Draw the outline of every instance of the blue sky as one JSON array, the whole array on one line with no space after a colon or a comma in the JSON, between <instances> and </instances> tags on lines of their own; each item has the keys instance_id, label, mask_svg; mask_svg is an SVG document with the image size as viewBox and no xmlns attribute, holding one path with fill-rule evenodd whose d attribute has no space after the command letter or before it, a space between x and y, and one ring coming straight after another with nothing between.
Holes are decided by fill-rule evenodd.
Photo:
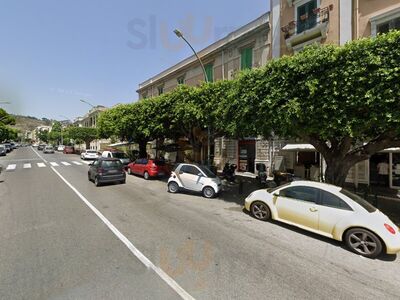
<instances>
[{"instance_id":1,"label":"blue sky","mask_svg":"<svg viewBox=\"0 0 400 300\"><path fill-rule=\"evenodd\" d=\"M216 1L208 0L198 1L190 0L148 1L116 0L0 0L0 101L9 101L13 104L2 106L11 113L58 119L63 119L60 114L72 118L85 114L90 107L78 101L83 98L95 105L111 106L117 103L127 103L137 100L136 89L140 83L170 66L191 55L190 49L174 36L172 32L173 28L180 28L196 49L201 49L235 29L258 17L269 10L269 0L251 0L243 1L221 0Z\"/></svg>"}]
</instances>

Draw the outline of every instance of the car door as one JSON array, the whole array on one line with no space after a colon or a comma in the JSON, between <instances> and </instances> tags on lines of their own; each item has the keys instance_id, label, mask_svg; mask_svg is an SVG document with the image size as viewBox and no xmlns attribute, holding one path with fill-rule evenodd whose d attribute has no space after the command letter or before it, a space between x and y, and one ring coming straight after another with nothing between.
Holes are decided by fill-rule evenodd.
<instances>
[{"instance_id":1,"label":"car door","mask_svg":"<svg viewBox=\"0 0 400 300\"><path fill-rule=\"evenodd\" d=\"M131 170L133 174L138 174L138 170L140 162L141 159L136 159L136 160L132 165Z\"/></svg>"},{"instance_id":2,"label":"car door","mask_svg":"<svg viewBox=\"0 0 400 300\"><path fill-rule=\"evenodd\" d=\"M95 161L91 164L89 168L90 177L93 181L94 179L97 174L97 169L99 165L99 161L97 160Z\"/></svg>"},{"instance_id":3,"label":"car door","mask_svg":"<svg viewBox=\"0 0 400 300\"><path fill-rule=\"evenodd\" d=\"M279 193L274 200L278 214L278 218L284 221L314 230L318 230L318 224L319 214L317 205L319 194L319 190L315 188L307 186L290 186L279 191Z\"/></svg>"},{"instance_id":4,"label":"car door","mask_svg":"<svg viewBox=\"0 0 400 300\"><path fill-rule=\"evenodd\" d=\"M324 190L320 190L320 196L318 205L319 215L319 230L323 233L331 237L333 236L333 233L336 226L340 221L351 216L354 212L350 206L342 199L339 196Z\"/></svg>"},{"instance_id":5,"label":"car door","mask_svg":"<svg viewBox=\"0 0 400 300\"><path fill-rule=\"evenodd\" d=\"M198 175L203 173L195 166L189 165L183 165L180 170L179 175L180 178L184 187L185 188L194 191L201 191L202 189L202 185L201 178L203 177Z\"/></svg>"}]
</instances>

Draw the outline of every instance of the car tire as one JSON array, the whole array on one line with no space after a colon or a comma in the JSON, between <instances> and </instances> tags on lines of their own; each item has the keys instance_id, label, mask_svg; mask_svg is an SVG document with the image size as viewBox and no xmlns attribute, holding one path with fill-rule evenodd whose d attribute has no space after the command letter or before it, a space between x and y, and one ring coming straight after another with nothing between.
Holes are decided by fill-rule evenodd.
<instances>
[{"instance_id":1,"label":"car tire","mask_svg":"<svg viewBox=\"0 0 400 300\"><path fill-rule=\"evenodd\" d=\"M145 180L149 180L150 178L150 176L148 172L146 170L143 175L143 176Z\"/></svg>"},{"instance_id":2,"label":"car tire","mask_svg":"<svg viewBox=\"0 0 400 300\"><path fill-rule=\"evenodd\" d=\"M132 175L132 171L130 167L129 166L127 171L128 175Z\"/></svg>"},{"instance_id":3,"label":"car tire","mask_svg":"<svg viewBox=\"0 0 400 300\"><path fill-rule=\"evenodd\" d=\"M210 199L210 198L214 198L216 194L215 190L211 187L209 186L207 186L203 188L202 193L204 197Z\"/></svg>"},{"instance_id":4,"label":"car tire","mask_svg":"<svg viewBox=\"0 0 400 300\"><path fill-rule=\"evenodd\" d=\"M99 187L101 185L99 181L97 176L96 175L94 182L96 187Z\"/></svg>"},{"instance_id":5,"label":"car tire","mask_svg":"<svg viewBox=\"0 0 400 300\"><path fill-rule=\"evenodd\" d=\"M262 221L266 221L271 218L271 213L269 208L268 205L261 201L256 201L251 204L250 209L251 215L255 218Z\"/></svg>"},{"instance_id":6,"label":"car tire","mask_svg":"<svg viewBox=\"0 0 400 300\"><path fill-rule=\"evenodd\" d=\"M177 193L179 190L179 185L175 182L170 182L168 185L168 192L173 193Z\"/></svg>"},{"instance_id":7,"label":"car tire","mask_svg":"<svg viewBox=\"0 0 400 300\"><path fill-rule=\"evenodd\" d=\"M353 252L365 257L370 258L375 258L381 254L383 249L383 245L381 241L378 236L373 233L372 232L362 228L354 228L347 231L345 235L345 242L348 248Z\"/></svg>"}]
</instances>

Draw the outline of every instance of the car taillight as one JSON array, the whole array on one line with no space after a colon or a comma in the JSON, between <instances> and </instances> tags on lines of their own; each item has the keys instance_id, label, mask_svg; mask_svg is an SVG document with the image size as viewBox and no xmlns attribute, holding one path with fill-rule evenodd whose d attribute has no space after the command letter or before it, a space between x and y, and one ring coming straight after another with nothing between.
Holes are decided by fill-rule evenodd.
<instances>
[{"instance_id":1,"label":"car taillight","mask_svg":"<svg viewBox=\"0 0 400 300\"><path fill-rule=\"evenodd\" d=\"M396 234L396 232L394 228L388 224L385 223L384 225L387 230L392 234L394 234L392 235Z\"/></svg>"},{"instance_id":2,"label":"car taillight","mask_svg":"<svg viewBox=\"0 0 400 300\"><path fill-rule=\"evenodd\" d=\"M106 171L104 169L100 168L98 170L99 175L101 175Z\"/></svg>"}]
</instances>

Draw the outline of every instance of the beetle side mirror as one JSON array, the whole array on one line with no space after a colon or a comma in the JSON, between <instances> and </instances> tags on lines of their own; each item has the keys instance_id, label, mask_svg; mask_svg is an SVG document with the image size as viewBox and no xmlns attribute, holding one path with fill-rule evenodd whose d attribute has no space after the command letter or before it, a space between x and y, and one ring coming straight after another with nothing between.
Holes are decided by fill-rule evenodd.
<instances>
[{"instance_id":1,"label":"beetle side mirror","mask_svg":"<svg viewBox=\"0 0 400 300\"><path fill-rule=\"evenodd\" d=\"M274 193L273 196L278 197L279 195L279 193Z\"/></svg>"}]
</instances>

